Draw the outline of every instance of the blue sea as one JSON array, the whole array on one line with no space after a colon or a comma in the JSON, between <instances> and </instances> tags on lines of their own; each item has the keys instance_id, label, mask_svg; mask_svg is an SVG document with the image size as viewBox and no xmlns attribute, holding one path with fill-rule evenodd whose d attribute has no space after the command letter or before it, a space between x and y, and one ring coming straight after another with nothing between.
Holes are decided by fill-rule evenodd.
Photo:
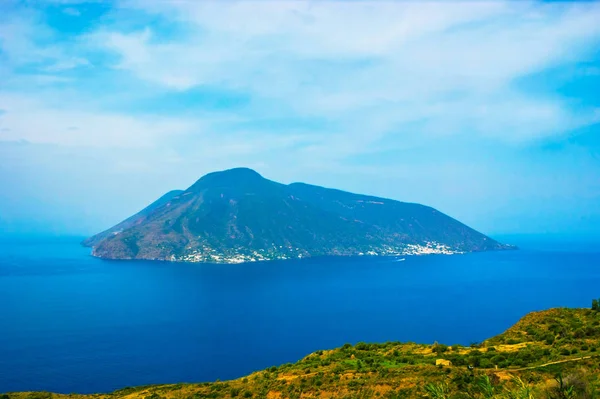
<instances>
[{"instance_id":1,"label":"blue sea","mask_svg":"<svg viewBox=\"0 0 600 399\"><path fill-rule=\"evenodd\" d=\"M224 380L239 377L270 366L296 361L314 350L338 347L345 343L399 341L458 343L465 345L483 340L504 331L527 312L560 306L588 307L593 297L600 297L600 249L593 245L563 246L527 242L520 250L447 256L439 255L397 258L326 258L236 265L178 264L155 262L104 261L90 257L88 249L78 246L79 238L21 239L0 240L0 392L32 390L87 393L111 391L122 387L146 384Z\"/></svg>"}]
</instances>

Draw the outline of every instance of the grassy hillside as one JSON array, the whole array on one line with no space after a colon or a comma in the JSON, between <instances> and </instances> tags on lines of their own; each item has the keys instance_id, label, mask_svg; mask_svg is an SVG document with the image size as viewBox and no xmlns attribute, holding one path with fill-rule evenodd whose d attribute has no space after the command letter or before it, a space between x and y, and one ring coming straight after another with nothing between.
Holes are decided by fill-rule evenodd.
<instances>
[{"instance_id":1,"label":"grassy hillside","mask_svg":"<svg viewBox=\"0 0 600 399\"><path fill-rule=\"evenodd\" d=\"M338 349L315 352L296 363L273 367L237 380L210 383L163 385L127 388L109 394L95 395L60 395L45 393L11 393L0 396L0 399L48 399L52 398L103 399L123 398L134 399L174 399L265 398L269 399L334 398L536 398L560 399L592 398L600 392L600 312L595 305L595 309L554 309L529 314L505 332L484 342L470 347L391 342L378 344L359 343L355 345L347 344Z\"/></svg>"}]
</instances>

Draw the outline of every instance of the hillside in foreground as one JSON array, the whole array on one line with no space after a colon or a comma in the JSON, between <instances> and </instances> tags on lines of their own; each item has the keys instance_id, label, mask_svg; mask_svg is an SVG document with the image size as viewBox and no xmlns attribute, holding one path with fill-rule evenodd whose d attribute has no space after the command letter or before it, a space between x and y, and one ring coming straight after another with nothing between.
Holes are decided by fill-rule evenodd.
<instances>
[{"instance_id":1,"label":"hillside in foreground","mask_svg":"<svg viewBox=\"0 0 600 399\"><path fill-rule=\"evenodd\" d=\"M444 254L505 249L512 248L499 243L435 209L422 205L357 194L300 183L285 185L266 179L253 170L238 168L205 175L185 191L172 191L138 213L108 230L86 240L82 244L92 247L93 256L110 259L140 259L195 262L234 263L278 259L285 259L332 255L377 255Z\"/></svg>"},{"instance_id":2,"label":"hillside in foreground","mask_svg":"<svg viewBox=\"0 0 600 399\"><path fill-rule=\"evenodd\" d=\"M109 394L87 395L64 395L45 393L11 393L0 396L0 399L191 399L235 399L365 398L456 398L515 398L580 399L597 397L600 387L600 312L596 303L594 310L558 308L529 314L505 332L484 342L470 347L391 342L376 344L359 343L355 345L347 344L340 348L315 352L296 363L272 367L237 380L209 383L158 385L123 389Z\"/></svg>"}]
</instances>

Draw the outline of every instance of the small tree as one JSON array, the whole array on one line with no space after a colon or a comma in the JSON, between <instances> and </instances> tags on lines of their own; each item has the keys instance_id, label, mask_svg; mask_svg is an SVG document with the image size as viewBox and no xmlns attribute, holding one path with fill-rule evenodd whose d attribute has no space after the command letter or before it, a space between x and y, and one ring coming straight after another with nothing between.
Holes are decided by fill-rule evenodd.
<instances>
[{"instance_id":1,"label":"small tree","mask_svg":"<svg viewBox=\"0 0 600 399\"><path fill-rule=\"evenodd\" d=\"M442 353L444 353L448 351L448 346L443 344L435 344L433 348L433 352L437 353L438 355Z\"/></svg>"},{"instance_id":2,"label":"small tree","mask_svg":"<svg viewBox=\"0 0 600 399\"><path fill-rule=\"evenodd\" d=\"M599 311L600 309L600 303L598 299L593 299L592 302L592 310L597 311Z\"/></svg>"}]
</instances>

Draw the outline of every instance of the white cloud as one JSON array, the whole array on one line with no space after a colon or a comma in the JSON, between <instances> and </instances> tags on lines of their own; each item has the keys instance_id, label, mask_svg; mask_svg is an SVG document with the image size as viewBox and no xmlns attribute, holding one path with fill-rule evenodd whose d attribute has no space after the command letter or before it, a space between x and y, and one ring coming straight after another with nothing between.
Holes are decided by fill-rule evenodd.
<instances>
[{"instance_id":1,"label":"white cloud","mask_svg":"<svg viewBox=\"0 0 600 399\"><path fill-rule=\"evenodd\" d=\"M185 90L200 85L211 84L231 89L248 91L255 98L284 104L296 115L323 117L335 122L341 138L358 144L341 143L352 153L389 134L410 136L408 129L418 123L422 134L473 134L519 142L555 135L597 121L593 109L580 111L575 117L567 103L555 97L530 96L520 91L515 82L532 73L580 59L590 50L600 45L600 4L552 4L507 2L427 3L390 2L151 2L129 1L122 4L128 13L136 7L180 22L189 28L187 38L172 40L161 37L161 32L149 29L126 33L106 27L91 37L93 42L119 55L120 59L115 66L147 81L175 90Z\"/></svg>"},{"instance_id":2,"label":"white cloud","mask_svg":"<svg viewBox=\"0 0 600 399\"><path fill-rule=\"evenodd\" d=\"M36 67L42 72L60 72L84 66L90 66L90 62L85 57L73 54L79 50L73 48L72 44L57 42L56 34L43 22L39 15L32 11L25 11L20 13L10 14L0 19L0 53L3 57L6 64L5 68ZM3 72L8 75L9 70Z\"/></svg>"},{"instance_id":3,"label":"white cloud","mask_svg":"<svg viewBox=\"0 0 600 399\"><path fill-rule=\"evenodd\" d=\"M567 133L571 130L600 120L594 107L573 109L570 103L556 96L530 95L515 83L527 75L584 58L588 50L600 47L600 6L593 4L555 4L500 2L434 3L386 2L214 2L124 1L97 32L81 37L76 47L55 44L39 45L40 38L53 37L52 32L26 13L0 25L0 41L13 66L44 61L37 72L24 77L37 85L71 84L68 89L34 99L7 93L1 98L8 104L16 98L2 122L11 125L11 138L72 145L159 146L173 133L195 135L195 143L218 143L218 153L231 156L291 147L299 158L312 157L327 165L357 155L427 143L434 137L484 137L507 143L523 143ZM194 116L127 115L127 111L110 113L93 109L100 103L108 104L124 93L86 93L86 85L76 86L76 78L66 72L81 67L93 69L85 54L98 48L117 55L116 73L128 73L163 90L181 92L202 85L246 92L253 102L246 110L225 116L206 111ZM281 118L299 117L325 119L328 128L311 132L284 127L277 135L235 125L266 116ZM170 38L159 29L123 30L114 21L135 19L136 13L153 13L183 30ZM28 108L34 109L38 118L28 118ZM80 131L67 131L64 126L79 126ZM87 96L95 100L75 102ZM68 96L68 105L60 106Z\"/></svg>"},{"instance_id":4,"label":"white cloud","mask_svg":"<svg viewBox=\"0 0 600 399\"><path fill-rule=\"evenodd\" d=\"M26 140L31 143L42 144L57 144L67 146L131 148L145 147L156 148L164 139L199 130L199 122L172 118L162 118L158 120L152 117L138 118L117 113L82 111L70 108L62 108L60 104L51 105L46 101L34 100L27 96L0 93L0 109L5 111L0 116L0 141L13 141Z\"/></svg>"},{"instance_id":5,"label":"white cloud","mask_svg":"<svg viewBox=\"0 0 600 399\"><path fill-rule=\"evenodd\" d=\"M87 59L79 57L72 57L68 58L64 58L44 68L45 71L52 72L58 72L72 69L84 66L90 66L91 64Z\"/></svg>"}]
</instances>

